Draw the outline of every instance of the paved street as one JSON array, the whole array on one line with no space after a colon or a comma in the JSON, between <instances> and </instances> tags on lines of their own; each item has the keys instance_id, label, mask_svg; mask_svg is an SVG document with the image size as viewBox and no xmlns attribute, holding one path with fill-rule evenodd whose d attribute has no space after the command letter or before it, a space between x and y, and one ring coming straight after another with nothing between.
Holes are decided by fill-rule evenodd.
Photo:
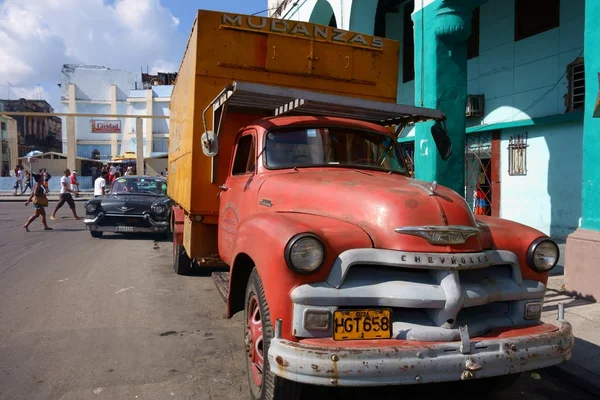
<instances>
[{"instance_id":1,"label":"paved street","mask_svg":"<svg viewBox=\"0 0 600 400\"><path fill-rule=\"evenodd\" d=\"M242 341L241 314L230 320L223 319L224 305L209 276L199 274L189 277L176 276L171 270L171 244L144 237L125 237L109 235L101 239L92 239L81 222L65 219L71 212L65 207L59 211L57 221L48 221L55 231L44 232L39 221L34 221L28 234L21 227L32 211L21 203L0 203L0 399L222 399L248 399ZM428 398L435 392L442 393L444 398L465 398L468 393L482 398L467 385L444 385L425 388L375 390L355 390L309 389L308 397L384 399L415 397ZM512 389L491 398L505 399L593 399L589 395L544 371L538 371L542 378L536 381L526 373ZM78 202L78 214L84 215L83 202Z\"/></svg>"}]
</instances>

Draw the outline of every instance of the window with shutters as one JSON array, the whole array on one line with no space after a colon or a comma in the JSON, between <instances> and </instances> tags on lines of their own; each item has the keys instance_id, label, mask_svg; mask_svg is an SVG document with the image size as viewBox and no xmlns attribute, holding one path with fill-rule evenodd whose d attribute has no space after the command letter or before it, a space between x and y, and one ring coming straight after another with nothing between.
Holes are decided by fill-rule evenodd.
<instances>
[{"instance_id":1,"label":"window with shutters","mask_svg":"<svg viewBox=\"0 0 600 400\"><path fill-rule=\"evenodd\" d=\"M585 99L585 77L584 62L583 58L579 58L567 67L568 83L567 112L579 111L584 109Z\"/></svg>"}]
</instances>

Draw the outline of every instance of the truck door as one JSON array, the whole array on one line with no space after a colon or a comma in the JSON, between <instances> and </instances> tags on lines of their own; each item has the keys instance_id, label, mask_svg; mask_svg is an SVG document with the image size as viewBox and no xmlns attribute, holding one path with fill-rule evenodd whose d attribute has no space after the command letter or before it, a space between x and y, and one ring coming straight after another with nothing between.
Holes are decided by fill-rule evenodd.
<instances>
[{"instance_id":1,"label":"truck door","mask_svg":"<svg viewBox=\"0 0 600 400\"><path fill-rule=\"evenodd\" d=\"M225 183L221 188L220 196L219 245L219 251L225 262L230 262L226 259L230 256L233 249L234 237L237 231L239 225L248 215L251 211L254 205L253 190L252 184L255 174L257 153L256 155L256 132L253 130L246 130L239 136L235 146L229 175Z\"/></svg>"}]
</instances>

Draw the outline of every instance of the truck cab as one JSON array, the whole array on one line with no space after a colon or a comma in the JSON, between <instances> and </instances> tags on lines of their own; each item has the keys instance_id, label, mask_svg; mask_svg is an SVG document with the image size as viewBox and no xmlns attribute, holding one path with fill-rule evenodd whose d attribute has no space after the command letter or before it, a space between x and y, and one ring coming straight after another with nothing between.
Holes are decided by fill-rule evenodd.
<instances>
[{"instance_id":1,"label":"truck cab","mask_svg":"<svg viewBox=\"0 0 600 400\"><path fill-rule=\"evenodd\" d=\"M197 86L211 89L215 96L208 101L204 90L195 90L204 100L190 103L189 85L178 82L174 91L169 160L169 193L175 203L172 214L174 270L183 275L193 268L208 268L216 264L227 266L228 271L211 274L226 302L226 317L244 312L244 338L250 394L253 399L296 399L305 384L332 386L365 386L402 385L467 380L512 381L522 372L555 365L570 358L574 342L571 326L560 315L558 327L540 320L549 272L560 258L557 244L538 230L500 218L475 216L461 195L434 182L411 179L397 145L397 133L408 124L429 123L442 160L447 160L452 152L441 111L397 104L390 96L384 101L352 95L289 87L288 76L264 75L265 82L234 80L219 87L203 70L194 72ZM188 50L178 79L186 78ZM320 79L312 75L301 78L309 86ZM389 43L366 38L365 43ZM233 21L242 21L229 16L222 23ZM358 81L350 79L349 92ZM264 26L257 19L251 26Z\"/></svg>"}]
</instances>

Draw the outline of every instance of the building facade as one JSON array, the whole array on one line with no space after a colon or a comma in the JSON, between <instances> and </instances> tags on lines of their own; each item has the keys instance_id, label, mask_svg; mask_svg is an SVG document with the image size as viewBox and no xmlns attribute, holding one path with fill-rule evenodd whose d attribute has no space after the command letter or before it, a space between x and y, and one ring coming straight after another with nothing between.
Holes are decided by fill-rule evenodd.
<instances>
[{"instance_id":1,"label":"building facade","mask_svg":"<svg viewBox=\"0 0 600 400\"><path fill-rule=\"evenodd\" d=\"M16 120L17 132L17 151L18 157L22 157L27 153L34 150L45 152L54 151L60 151L62 146L61 141L62 122L60 118L52 116L35 117L27 116L14 116L12 119ZM15 112L40 112L51 113L55 111L46 100L30 100L22 98L18 100L0 100L0 111ZM4 121L5 126L8 121Z\"/></svg>"},{"instance_id":2,"label":"building facade","mask_svg":"<svg viewBox=\"0 0 600 400\"><path fill-rule=\"evenodd\" d=\"M600 54L597 43L600 38L600 2L595 0L323 0L283 1L269 16L295 21L308 21L362 33L378 35L401 41L397 102L441 109L447 116L446 124L453 143L454 153L446 163L437 154L429 131L432 124L422 123L403 132L399 141L413 160L416 178L437 181L465 195L468 202L472 201L476 186L480 188L487 202L485 209L477 211L517 221L532 226L553 237L567 240L565 279L567 289L596 300L600 297L600 287L595 284L600 246L600 193L595 189L600 183L600 165L596 160L600 147L600 113L594 113L599 92Z\"/></svg>"},{"instance_id":3,"label":"building facade","mask_svg":"<svg viewBox=\"0 0 600 400\"><path fill-rule=\"evenodd\" d=\"M95 117L75 117L76 155L80 157L108 160L128 152L137 152L135 115L169 116L170 96L177 73L160 73L156 75L107 68L102 66L84 65L63 65L61 80L63 111L82 114L110 114L131 115L131 118ZM166 156L168 145L169 119L155 119L143 118L143 157L148 158ZM66 147L66 125L63 131L63 139Z\"/></svg>"}]
</instances>

